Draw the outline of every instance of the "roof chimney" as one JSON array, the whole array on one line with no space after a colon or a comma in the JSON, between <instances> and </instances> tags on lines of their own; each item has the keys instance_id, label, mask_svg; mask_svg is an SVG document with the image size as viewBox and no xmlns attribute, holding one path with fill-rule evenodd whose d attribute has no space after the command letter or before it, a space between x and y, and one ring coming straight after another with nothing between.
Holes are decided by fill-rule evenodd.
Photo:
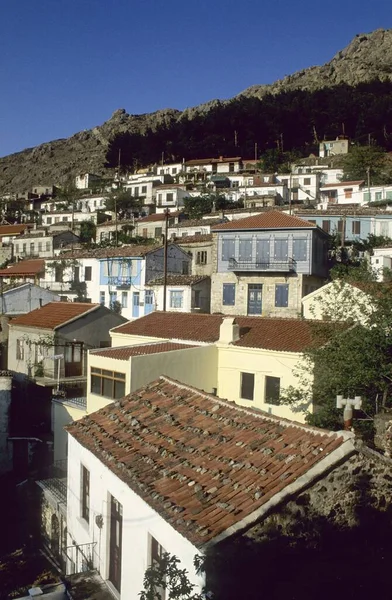
<instances>
[{"instance_id":1,"label":"roof chimney","mask_svg":"<svg viewBox=\"0 0 392 600\"><path fill-rule=\"evenodd\" d=\"M224 318L220 326L220 331L219 342L223 343L228 344L232 343L240 339L239 325L235 323L235 317L227 317L229 318Z\"/></svg>"}]
</instances>

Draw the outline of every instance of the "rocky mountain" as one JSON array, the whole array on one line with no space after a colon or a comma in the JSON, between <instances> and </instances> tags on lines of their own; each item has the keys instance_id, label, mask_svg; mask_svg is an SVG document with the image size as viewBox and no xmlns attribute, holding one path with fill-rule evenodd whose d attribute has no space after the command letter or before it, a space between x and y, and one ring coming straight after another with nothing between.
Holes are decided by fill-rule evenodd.
<instances>
[{"instance_id":1,"label":"rocky mountain","mask_svg":"<svg viewBox=\"0 0 392 600\"><path fill-rule=\"evenodd\" d=\"M322 66L314 66L297 72L269 85L254 85L244 91L240 95L257 97L262 98L266 93L276 94L299 89L313 91L326 87L332 87L343 83L353 86L378 79L382 81L392 81L392 30L379 29L367 34L358 34L347 47L337 53L332 60Z\"/></svg>"},{"instance_id":2,"label":"rocky mountain","mask_svg":"<svg viewBox=\"0 0 392 600\"><path fill-rule=\"evenodd\" d=\"M0 158L0 193L29 189L34 185L61 184L78 173L83 172L105 173L106 157L110 143L118 134L129 133L143 134L149 130L156 131L163 127L168 130L174 124L186 119L191 120L225 105L229 102L214 100L205 104L182 111L167 109L148 114L138 115L130 115L123 109L116 110L110 119L103 124L92 129L80 132L66 139L55 140L24 151ZM392 30L379 29L371 33L357 35L345 49L337 53L333 59L325 65L310 67L269 85L255 85L242 92L238 97L262 99L266 94L276 94L297 90L314 91L325 87L329 88L343 83L353 86L378 79L382 81L392 81Z\"/></svg>"}]
</instances>

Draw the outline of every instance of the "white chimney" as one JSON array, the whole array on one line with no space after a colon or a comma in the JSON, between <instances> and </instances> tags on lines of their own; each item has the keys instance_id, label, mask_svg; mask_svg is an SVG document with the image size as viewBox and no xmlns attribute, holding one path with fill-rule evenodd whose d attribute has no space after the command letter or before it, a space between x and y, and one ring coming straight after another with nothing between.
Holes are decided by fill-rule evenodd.
<instances>
[{"instance_id":1,"label":"white chimney","mask_svg":"<svg viewBox=\"0 0 392 600\"><path fill-rule=\"evenodd\" d=\"M223 319L223 320L220 326L220 333L219 342L223 343L228 344L232 343L240 339L239 329L239 325L235 321L235 317L227 317Z\"/></svg>"}]
</instances>

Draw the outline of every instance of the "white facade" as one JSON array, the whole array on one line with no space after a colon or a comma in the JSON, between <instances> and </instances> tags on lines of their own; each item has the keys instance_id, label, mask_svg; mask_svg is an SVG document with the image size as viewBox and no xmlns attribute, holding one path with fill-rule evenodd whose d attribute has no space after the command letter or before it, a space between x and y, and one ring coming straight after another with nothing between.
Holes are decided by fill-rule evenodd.
<instances>
[{"instance_id":1,"label":"white facade","mask_svg":"<svg viewBox=\"0 0 392 600\"><path fill-rule=\"evenodd\" d=\"M95 456L75 440L72 436L68 434L68 464L67 525L70 538L78 545L95 543L94 552L94 566L115 592L116 597L126 600L137 599L139 594L143 589L143 579L145 571L151 563L151 547L152 539L156 540L166 552L176 556L181 560L181 568L187 569L190 582L196 586L194 592L201 592L204 580L196 574L193 562L195 556L200 554L199 550L181 535L113 473ZM122 506L122 519L121 534L122 540L120 553L121 557L121 570L120 589L116 589L110 581L110 565L111 507L112 497ZM81 480L82 467L88 470L90 479L89 510L89 523L82 517Z\"/></svg>"},{"instance_id":2,"label":"white facade","mask_svg":"<svg viewBox=\"0 0 392 600\"><path fill-rule=\"evenodd\" d=\"M385 270L392 271L392 247L386 248L376 248L373 250L374 254L370 258L370 263L371 267L376 275L377 281L384 281Z\"/></svg>"},{"instance_id":3,"label":"white facade","mask_svg":"<svg viewBox=\"0 0 392 600\"><path fill-rule=\"evenodd\" d=\"M373 186L367 187L363 189L363 201L362 203L366 204L369 202L377 202L388 201L392 203L392 185L388 185L384 186Z\"/></svg>"},{"instance_id":4,"label":"white facade","mask_svg":"<svg viewBox=\"0 0 392 600\"><path fill-rule=\"evenodd\" d=\"M75 187L78 189L88 189L93 185L99 181L100 181L100 177L96 175L88 173L84 173L77 176L76 175L75 182Z\"/></svg>"},{"instance_id":5,"label":"white facade","mask_svg":"<svg viewBox=\"0 0 392 600\"><path fill-rule=\"evenodd\" d=\"M167 185L159 186L156 190L156 213L164 213L166 209L173 210L177 210L184 205L184 198L189 197L188 191L184 188L174 185L173 186Z\"/></svg>"},{"instance_id":6,"label":"white facade","mask_svg":"<svg viewBox=\"0 0 392 600\"><path fill-rule=\"evenodd\" d=\"M334 140L323 140L319 145L319 157L325 157L343 154L348 154L349 139L339 138L339 137Z\"/></svg>"},{"instance_id":7,"label":"white facade","mask_svg":"<svg viewBox=\"0 0 392 600\"><path fill-rule=\"evenodd\" d=\"M86 212L76 211L72 214L71 209L66 211L59 211L48 213L44 213L42 216L42 225L46 227L60 226L68 225L66 226L71 226L72 222L77 223L84 221L93 221L95 224L97 221L97 213L91 212Z\"/></svg>"},{"instance_id":8,"label":"white facade","mask_svg":"<svg viewBox=\"0 0 392 600\"><path fill-rule=\"evenodd\" d=\"M363 185L364 181L348 181L332 184L326 184L320 188L320 203L319 208L326 209L330 205L338 204L342 205L346 204L355 204L362 205L364 202Z\"/></svg>"}]
</instances>

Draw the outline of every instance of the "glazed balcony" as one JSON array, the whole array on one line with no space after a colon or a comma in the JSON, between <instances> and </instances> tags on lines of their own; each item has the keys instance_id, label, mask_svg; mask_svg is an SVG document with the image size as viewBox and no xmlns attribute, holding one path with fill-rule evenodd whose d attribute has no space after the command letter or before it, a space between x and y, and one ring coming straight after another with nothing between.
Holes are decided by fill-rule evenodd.
<instances>
[{"instance_id":1,"label":"glazed balcony","mask_svg":"<svg viewBox=\"0 0 392 600\"><path fill-rule=\"evenodd\" d=\"M296 271L296 261L292 258L288 258L285 260L280 260L270 259L265 261L239 260L232 258L229 259L228 270L235 272L280 272L287 273Z\"/></svg>"}]
</instances>

